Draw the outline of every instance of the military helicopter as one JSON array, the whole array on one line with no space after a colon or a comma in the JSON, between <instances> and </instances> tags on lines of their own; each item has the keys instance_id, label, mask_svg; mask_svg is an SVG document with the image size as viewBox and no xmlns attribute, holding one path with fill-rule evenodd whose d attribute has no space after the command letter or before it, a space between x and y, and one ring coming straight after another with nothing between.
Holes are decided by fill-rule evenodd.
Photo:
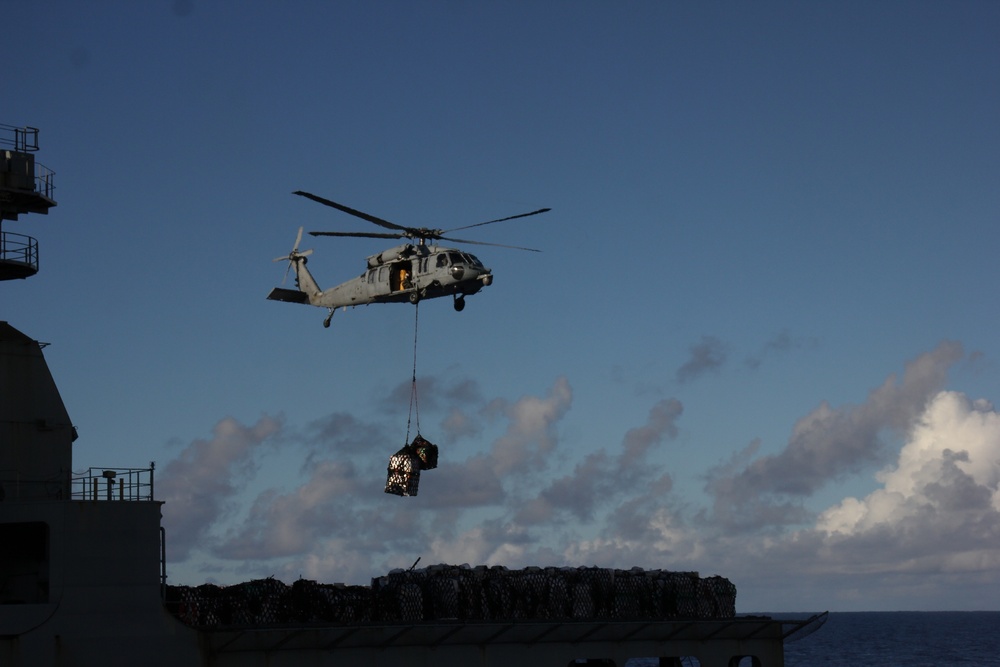
<instances>
[{"instance_id":1,"label":"military helicopter","mask_svg":"<svg viewBox=\"0 0 1000 667\"><path fill-rule=\"evenodd\" d=\"M300 227L292 250L288 255L276 258L275 262L288 261L285 277L291 268L295 269L297 289L273 288L267 299L327 308L329 312L323 326L328 327L337 308L375 303L409 302L415 304L424 299L453 295L455 311L462 311L465 306L465 297L478 292L485 286L492 284L492 274L475 255L456 249L427 244L427 241L445 240L457 243L495 246L537 252L537 249L453 238L444 235L451 232L539 214L551 210L547 208L447 230L399 225L304 191L296 191L295 194L336 209L393 231L389 232L308 232L314 236L331 236L393 239L404 238L416 242L398 245L368 257L366 270L359 277L322 291L305 265L312 250L298 251L304 229Z\"/></svg>"}]
</instances>

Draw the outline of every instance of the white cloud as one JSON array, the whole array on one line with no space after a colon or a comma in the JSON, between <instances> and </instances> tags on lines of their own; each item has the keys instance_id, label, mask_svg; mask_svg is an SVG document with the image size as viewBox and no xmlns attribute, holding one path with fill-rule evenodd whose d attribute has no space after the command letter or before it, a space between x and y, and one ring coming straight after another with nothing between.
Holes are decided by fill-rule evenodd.
<instances>
[{"instance_id":1,"label":"white cloud","mask_svg":"<svg viewBox=\"0 0 1000 667\"><path fill-rule=\"evenodd\" d=\"M354 466L349 462L320 461L315 464L307 482L290 493L280 494L270 491L263 492L252 505L247 519L236 534L229 537L219 551L220 555L232 559L249 558L267 559L298 554L313 548L319 535L330 530L340 516L336 511L338 502L350 502L350 496L358 490L359 484Z\"/></svg>"},{"instance_id":2,"label":"white cloud","mask_svg":"<svg viewBox=\"0 0 1000 667\"><path fill-rule=\"evenodd\" d=\"M806 519L801 507L801 500L810 496L830 482L860 472L885 459L888 453L882 436L886 433L905 434L933 396L943 388L949 368L962 356L962 346L953 342L945 342L907 364L901 380L890 375L882 385L873 390L863 404L835 409L825 402L796 423L786 446L780 453L753 459L744 466L728 464L710 471L706 488L715 499L714 518L733 529L757 528L776 523L796 523Z\"/></svg>"},{"instance_id":3,"label":"white cloud","mask_svg":"<svg viewBox=\"0 0 1000 667\"><path fill-rule=\"evenodd\" d=\"M567 379L561 376L544 399L527 395L503 409L509 420L507 432L493 444L490 456L499 475L543 467L547 455L554 449L556 442L553 427L568 411L572 402L572 390Z\"/></svg>"},{"instance_id":4,"label":"white cloud","mask_svg":"<svg viewBox=\"0 0 1000 667\"><path fill-rule=\"evenodd\" d=\"M222 419L213 430L213 437L209 440L195 440L163 468L157 480L157 495L165 501L163 512L165 525L170 529L167 545L172 559L183 560L194 546L205 539L209 529L220 517L226 501L232 497L240 486L240 481L250 475L255 467L254 452L261 444L280 430L281 420L263 416L255 425L247 427L230 418Z\"/></svg>"},{"instance_id":5,"label":"white cloud","mask_svg":"<svg viewBox=\"0 0 1000 667\"><path fill-rule=\"evenodd\" d=\"M958 392L941 392L930 403L903 447L895 464L879 472L876 477L884 486L863 499L848 498L823 513L816 524L818 528L831 536L856 537L884 530L899 534L910 522L919 521L924 527L922 542L932 546L940 535L929 535L934 529L952 532L960 525L965 538L961 542L976 543L978 538L997 538L991 531L999 526L1000 512L1000 415L985 401L972 401ZM951 542L938 546L941 551L952 550L963 545Z\"/></svg>"}]
</instances>

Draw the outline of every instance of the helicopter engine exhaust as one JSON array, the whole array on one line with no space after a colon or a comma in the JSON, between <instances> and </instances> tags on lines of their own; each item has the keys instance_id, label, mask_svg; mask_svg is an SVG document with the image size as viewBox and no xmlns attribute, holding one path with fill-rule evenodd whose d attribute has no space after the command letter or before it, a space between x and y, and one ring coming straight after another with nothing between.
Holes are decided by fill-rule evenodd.
<instances>
[{"instance_id":1,"label":"helicopter engine exhaust","mask_svg":"<svg viewBox=\"0 0 1000 667\"><path fill-rule=\"evenodd\" d=\"M410 244L399 245L375 255L369 256L367 259L368 268L376 268L379 266L410 257L414 255L414 246Z\"/></svg>"}]
</instances>

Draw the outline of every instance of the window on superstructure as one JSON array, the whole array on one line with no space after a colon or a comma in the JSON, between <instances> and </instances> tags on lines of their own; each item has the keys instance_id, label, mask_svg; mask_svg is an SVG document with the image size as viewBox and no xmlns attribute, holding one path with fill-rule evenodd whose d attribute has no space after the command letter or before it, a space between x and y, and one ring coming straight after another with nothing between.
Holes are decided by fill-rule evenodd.
<instances>
[{"instance_id":1,"label":"window on superstructure","mask_svg":"<svg viewBox=\"0 0 1000 667\"><path fill-rule=\"evenodd\" d=\"M49 526L43 522L22 522L20 523L0 524L0 604L36 604L49 602Z\"/></svg>"}]
</instances>

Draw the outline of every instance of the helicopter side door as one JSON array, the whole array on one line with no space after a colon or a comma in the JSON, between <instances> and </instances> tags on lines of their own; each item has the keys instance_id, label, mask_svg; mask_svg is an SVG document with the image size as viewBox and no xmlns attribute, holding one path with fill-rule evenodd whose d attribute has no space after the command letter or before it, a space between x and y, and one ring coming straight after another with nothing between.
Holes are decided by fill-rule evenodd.
<instances>
[{"instance_id":1,"label":"helicopter side door","mask_svg":"<svg viewBox=\"0 0 1000 667\"><path fill-rule=\"evenodd\" d=\"M413 286L413 275L414 273L413 262L408 260L391 263L389 282L390 292L396 292L411 289Z\"/></svg>"}]
</instances>

